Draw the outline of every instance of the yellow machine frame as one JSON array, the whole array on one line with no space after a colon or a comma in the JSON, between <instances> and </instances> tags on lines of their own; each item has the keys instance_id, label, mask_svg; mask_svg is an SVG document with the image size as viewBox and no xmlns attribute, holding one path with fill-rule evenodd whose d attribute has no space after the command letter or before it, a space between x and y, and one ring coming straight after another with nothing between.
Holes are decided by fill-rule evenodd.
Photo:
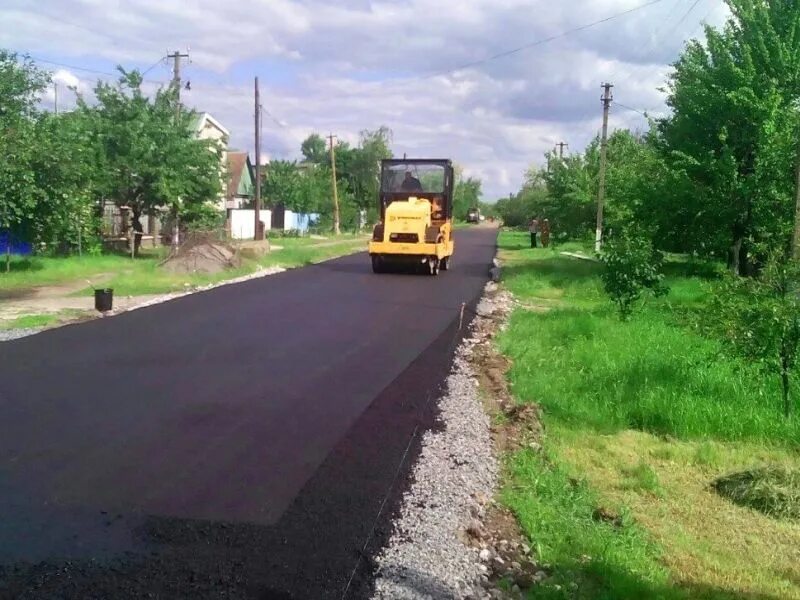
<instances>
[{"instance_id":1,"label":"yellow machine frame","mask_svg":"<svg viewBox=\"0 0 800 600\"><path fill-rule=\"evenodd\" d=\"M437 275L440 270L449 270L455 247L453 239L452 210L453 169L449 160L434 160L404 159L383 161L382 174L389 168L406 167L411 168L415 165L430 165L443 167L445 172L443 190L432 193L404 193L381 190L381 207L382 219L376 226L368 247L374 271L380 273L393 266L420 266L432 275ZM387 179L382 175L383 183Z\"/></svg>"}]
</instances>

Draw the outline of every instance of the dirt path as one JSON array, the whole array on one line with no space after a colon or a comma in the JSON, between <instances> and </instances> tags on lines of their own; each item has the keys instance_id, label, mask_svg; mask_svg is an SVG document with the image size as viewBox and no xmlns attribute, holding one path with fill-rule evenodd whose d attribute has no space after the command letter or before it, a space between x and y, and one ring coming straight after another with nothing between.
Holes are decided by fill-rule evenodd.
<instances>
[{"instance_id":1,"label":"dirt path","mask_svg":"<svg viewBox=\"0 0 800 600\"><path fill-rule=\"evenodd\" d=\"M115 273L101 273L91 278L91 280L81 279L54 285L41 286L12 290L4 290L0 296L0 320L12 320L26 315L54 314L67 310L94 310L94 299L90 296L72 296L90 286L99 286L115 277ZM147 300L149 296L115 298L115 303L122 307L128 307L134 304Z\"/></svg>"}]
</instances>

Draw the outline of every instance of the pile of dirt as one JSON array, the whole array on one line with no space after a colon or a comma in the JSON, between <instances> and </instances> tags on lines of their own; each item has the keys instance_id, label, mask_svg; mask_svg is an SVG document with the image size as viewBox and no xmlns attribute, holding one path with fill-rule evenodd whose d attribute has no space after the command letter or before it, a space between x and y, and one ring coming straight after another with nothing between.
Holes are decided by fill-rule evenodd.
<instances>
[{"instance_id":1,"label":"pile of dirt","mask_svg":"<svg viewBox=\"0 0 800 600\"><path fill-rule=\"evenodd\" d=\"M231 245L218 239L212 234L191 234L178 249L172 251L170 255L160 266L165 270L172 273L183 273L188 274L192 273L213 274L239 267L241 263L241 259L236 249Z\"/></svg>"}]
</instances>

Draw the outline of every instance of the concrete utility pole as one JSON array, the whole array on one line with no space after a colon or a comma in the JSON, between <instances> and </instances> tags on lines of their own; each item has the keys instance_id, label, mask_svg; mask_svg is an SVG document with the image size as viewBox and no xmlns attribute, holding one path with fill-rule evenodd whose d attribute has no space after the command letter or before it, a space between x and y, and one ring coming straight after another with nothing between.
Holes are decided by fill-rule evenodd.
<instances>
[{"instance_id":1,"label":"concrete utility pole","mask_svg":"<svg viewBox=\"0 0 800 600\"><path fill-rule=\"evenodd\" d=\"M255 141L255 175L256 179L255 186L255 208L254 212L255 228L254 240L259 240L263 239L261 228L260 216L261 204L261 154L260 149L261 145L260 134L260 128L261 110L259 88L258 77L255 77Z\"/></svg>"},{"instance_id":2,"label":"concrete utility pole","mask_svg":"<svg viewBox=\"0 0 800 600\"><path fill-rule=\"evenodd\" d=\"M336 175L336 170L335 151L334 140L338 137L332 134L329 135L330 145L330 154L332 169L332 179L334 206L333 223L334 235L340 235L340 221L337 184Z\"/></svg>"},{"instance_id":3,"label":"concrete utility pole","mask_svg":"<svg viewBox=\"0 0 800 600\"><path fill-rule=\"evenodd\" d=\"M189 53L182 53L176 50L173 54L167 54L167 58L173 58L173 80L172 82L175 87L177 96L176 101L176 121L180 114L180 105L181 81L180 68L181 70L181 58L189 58Z\"/></svg>"},{"instance_id":4,"label":"concrete utility pole","mask_svg":"<svg viewBox=\"0 0 800 600\"><path fill-rule=\"evenodd\" d=\"M603 123L601 139L601 148L598 199L597 209L596 228L595 251L599 252L602 247L603 221L603 214L605 191L606 168L607 156L607 143L608 121L610 106L613 99L611 94L611 90L614 86L610 83L603 84L604 94L602 98L603 108Z\"/></svg>"},{"instance_id":5,"label":"concrete utility pole","mask_svg":"<svg viewBox=\"0 0 800 600\"><path fill-rule=\"evenodd\" d=\"M559 148L559 159L563 159L564 152L564 148L569 146L568 145L568 144L563 141L555 145Z\"/></svg>"}]
</instances>

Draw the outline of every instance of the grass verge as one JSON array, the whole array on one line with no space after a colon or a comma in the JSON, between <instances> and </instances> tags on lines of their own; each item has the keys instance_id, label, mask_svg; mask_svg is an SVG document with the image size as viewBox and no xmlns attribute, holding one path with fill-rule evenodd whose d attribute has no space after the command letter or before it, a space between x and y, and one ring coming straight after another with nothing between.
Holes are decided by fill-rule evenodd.
<instances>
[{"instance_id":1,"label":"grass verge","mask_svg":"<svg viewBox=\"0 0 800 600\"><path fill-rule=\"evenodd\" d=\"M563 246L555 250L530 250L526 234L504 233L499 237L505 284L529 310L518 310L498 343L514 364L509 374L513 392L520 402L536 402L542 405L547 433L543 455L526 450L509 457L503 499L515 513L542 561L550 566L551 577L530 592L530 598L755 598L800 598L800 522L773 518L717 495L711 483L729 473L769 466L796 470L800 464L800 418L785 419L780 415L778 383L749 367L722 354L716 340L705 338L692 327L693 316L702 309L717 271L715 265L697 265L673 256L668 264L669 297L648 302L628 323L620 322L602 291L596 263L562 256Z\"/></svg>"},{"instance_id":2,"label":"grass verge","mask_svg":"<svg viewBox=\"0 0 800 600\"><path fill-rule=\"evenodd\" d=\"M77 288L64 293L72 295L91 295L94 283L113 288L118 295L141 295L170 293L194 287L216 283L252 273L263 267L278 266L290 268L306 265L362 250L366 244L364 236L345 235L323 239L286 237L273 240L274 244L281 248L257 260L245 259L240 268L212 275L192 274L173 274L162 271L158 265L163 256L164 249L143 249L142 256L136 259L121 255L109 255L59 258L39 257L13 260L11 274L0 273L0 297L9 299L24 298L24 293L36 287L47 286L72 285Z\"/></svg>"},{"instance_id":3,"label":"grass verge","mask_svg":"<svg viewBox=\"0 0 800 600\"><path fill-rule=\"evenodd\" d=\"M38 329L48 327L86 317L87 313L84 311L68 309L55 313L24 315L14 319L4 320L0 320L0 330L21 329Z\"/></svg>"}]
</instances>

